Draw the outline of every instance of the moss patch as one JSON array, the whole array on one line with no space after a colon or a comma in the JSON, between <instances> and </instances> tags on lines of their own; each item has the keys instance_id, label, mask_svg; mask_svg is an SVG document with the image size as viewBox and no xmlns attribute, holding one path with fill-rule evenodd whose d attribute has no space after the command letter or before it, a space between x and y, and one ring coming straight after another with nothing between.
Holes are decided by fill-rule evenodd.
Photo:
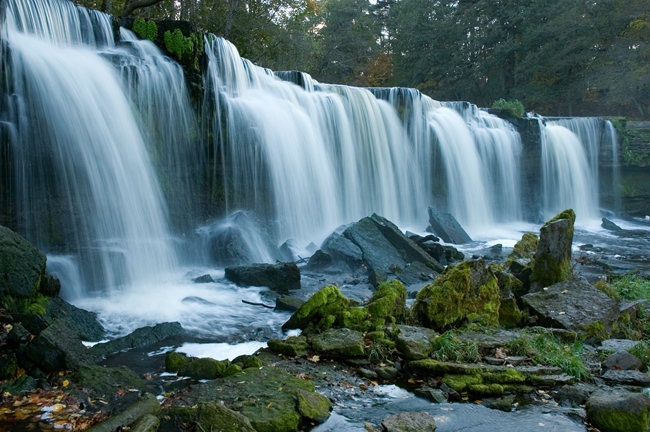
<instances>
[{"instance_id":1,"label":"moss patch","mask_svg":"<svg viewBox=\"0 0 650 432\"><path fill-rule=\"evenodd\" d=\"M506 268L514 261L521 259L529 260L533 260L538 244L538 235L531 233L524 233L520 241L516 243L512 251L506 260L505 265Z\"/></svg>"},{"instance_id":2,"label":"moss patch","mask_svg":"<svg viewBox=\"0 0 650 432\"><path fill-rule=\"evenodd\" d=\"M317 292L300 307L283 326L283 329L305 329L309 327L316 327L322 329L326 329L333 325L338 315L342 322L342 314L347 310L350 303L349 299L343 296L337 287L333 286L326 286Z\"/></svg>"},{"instance_id":3,"label":"moss patch","mask_svg":"<svg viewBox=\"0 0 650 432\"><path fill-rule=\"evenodd\" d=\"M449 267L432 283L426 286L419 292L413 308L416 317L423 325L439 330L445 329L451 325L458 324L470 317L474 316L486 325L494 326L498 325L500 301L499 289L496 277L490 268L486 268L482 260L471 260L454 267Z\"/></svg>"},{"instance_id":4,"label":"moss patch","mask_svg":"<svg viewBox=\"0 0 650 432\"><path fill-rule=\"evenodd\" d=\"M470 385L475 385L483 383L483 379L481 375L464 375L448 374L443 376L442 382L457 391L460 392L466 391Z\"/></svg>"},{"instance_id":5,"label":"moss patch","mask_svg":"<svg viewBox=\"0 0 650 432\"><path fill-rule=\"evenodd\" d=\"M284 340L276 339L272 339L267 342L268 345L271 350L277 353L292 357L301 356L307 354L309 347L305 336L292 336Z\"/></svg>"},{"instance_id":6,"label":"moss patch","mask_svg":"<svg viewBox=\"0 0 650 432\"><path fill-rule=\"evenodd\" d=\"M307 419L320 423L324 422L330 416L330 412L332 405L328 398L316 392L310 392L299 389L297 391L297 403L299 413Z\"/></svg>"},{"instance_id":7,"label":"moss patch","mask_svg":"<svg viewBox=\"0 0 650 432\"><path fill-rule=\"evenodd\" d=\"M151 20L145 20L139 17L134 20L132 29L141 39L145 39L150 41L154 41L158 35L158 28L155 22Z\"/></svg>"},{"instance_id":8,"label":"moss patch","mask_svg":"<svg viewBox=\"0 0 650 432\"><path fill-rule=\"evenodd\" d=\"M185 376L197 379L214 379L219 377L223 377L225 372L230 365L229 360L220 361L210 358L197 358L182 366L178 371L178 376Z\"/></svg>"},{"instance_id":9,"label":"moss patch","mask_svg":"<svg viewBox=\"0 0 650 432\"><path fill-rule=\"evenodd\" d=\"M167 352L165 359L165 370L168 372L178 372L180 368L192 360L185 355L175 352Z\"/></svg>"}]
</instances>

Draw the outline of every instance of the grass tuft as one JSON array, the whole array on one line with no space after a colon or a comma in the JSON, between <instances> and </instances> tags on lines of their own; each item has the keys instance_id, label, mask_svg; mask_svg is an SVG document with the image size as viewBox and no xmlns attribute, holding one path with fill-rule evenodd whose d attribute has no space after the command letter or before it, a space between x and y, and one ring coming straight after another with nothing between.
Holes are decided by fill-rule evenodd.
<instances>
[{"instance_id":1,"label":"grass tuft","mask_svg":"<svg viewBox=\"0 0 650 432\"><path fill-rule=\"evenodd\" d=\"M436 337L433 341L433 355L438 359L444 361L478 362L482 360L479 351L478 343L461 339L452 331L448 331L443 334Z\"/></svg>"}]
</instances>

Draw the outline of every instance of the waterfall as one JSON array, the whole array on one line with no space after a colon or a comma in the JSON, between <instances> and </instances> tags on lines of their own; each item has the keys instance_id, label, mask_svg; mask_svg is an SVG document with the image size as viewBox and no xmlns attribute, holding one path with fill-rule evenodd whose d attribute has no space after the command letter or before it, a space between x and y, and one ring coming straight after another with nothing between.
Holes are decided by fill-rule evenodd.
<instances>
[{"instance_id":1,"label":"waterfall","mask_svg":"<svg viewBox=\"0 0 650 432\"><path fill-rule=\"evenodd\" d=\"M71 2L56 0L36 0L28 2L9 2L2 37L2 68L6 77L3 103L9 116L4 120L17 131L10 145L14 160L21 229L45 250L65 248L80 256L80 264L86 286L98 289L145 284L176 267L176 256L170 242L164 200L146 149L145 141L118 73L101 53L113 53L114 47L110 17L98 12L75 7Z\"/></svg>"},{"instance_id":2,"label":"waterfall","mask_svg":"<svg viewBox=\"0 0 650 432\"><path fill-rule=\"evenodd\" d=\"M614 199L614 211L619 212L623 209L621 197L621 187L620 162L618 152L618 139L615 127L609 119L605 124L607 133L606 134L611 147L612 167L612 188Z\"/></svg>"}]
</instances>

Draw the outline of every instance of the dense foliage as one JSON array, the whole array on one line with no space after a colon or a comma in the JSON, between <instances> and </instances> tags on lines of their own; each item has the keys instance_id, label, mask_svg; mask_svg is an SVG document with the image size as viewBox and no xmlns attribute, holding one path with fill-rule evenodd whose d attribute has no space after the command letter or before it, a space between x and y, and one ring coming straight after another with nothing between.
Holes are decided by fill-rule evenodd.
<instances>
[{"instance_id":1,"label":"dense foliage","mask_svg":"<svg viewBox=\"0 0 650 432\"><path fill-rule=\"evenodd\" d=\"M438 100L466 100L482 106L490 106L499 99L521 101L527 109L550 115L623 115L640 118L650 118L650 10L644 0L423 0L172 0L158 0L155 5L136 9L132 14L150 18L184 19L196 22L199 27L231 40L245 57L260 65L277 70L288 69L305 70L321 81L366 86L413 86ZM125 0L113 0L112 9L117 15L130 4L157 0ZM76 0L82 4L100 8L110 0Z\"/></svg>"}]
</instances>

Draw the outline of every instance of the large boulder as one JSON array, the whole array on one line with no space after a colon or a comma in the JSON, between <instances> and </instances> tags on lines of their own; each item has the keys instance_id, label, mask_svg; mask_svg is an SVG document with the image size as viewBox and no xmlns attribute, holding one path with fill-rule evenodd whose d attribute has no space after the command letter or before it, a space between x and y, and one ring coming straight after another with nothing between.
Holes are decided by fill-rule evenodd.
<instances>
[{"instance_id":1,"label":"large boulder","mask_svg":"<svg viewBox=\"0 0 650 432\"><path fill-rule=\"evenodd\" d=\"M431 207L428 207L429 221L431 227L434 233L447 243L460 244L470 243L472 240L455 218L450 213L442 213L437 211Z\"/></svg>"},{"instance_id":2,"label":"large boulder","mask_svg":"<svg viewBox=\"0 0 650 432\"><path fill-rule=\"evenodd\" d=\"M300 289L300 271L295 262L288 263L268 264L254 264L249 266L231 267L225 268L225 278L241 286L264 286L268 287L272 290L283 292Z\"/></svg>"},{"instance_id":3,"label":"large boulder","mask_svg":"<svg viewBox=\"0 0 650 432\"><path fill-rule=\"evenodd\" d=\"M589 337L596 336L603 336L619 315L618 303L599 290L595 288L582 277L576 277L554 284L541 291L534 293L530 293L522 297L523 301L530 310L531 315L536 315L541 325L557 328L561 328L581 333Z\"/></svg>"},{"instance_id":4,"label":"large boulder","mask_svg":"<svg viewBox=\"0 0 650 432\"><path fill-rule=\"evenodd\" d=\"M622 390L616 391L601 391L594 393L585 405L589 421L602 432L647 432L650 415L650 398L643 393L633 393Z\"/></svg>"},{"instance_id":5,"label":"large boulder","mask_svg":"<svg viewBox=\"0 0 650 432\"><path fill-rule=\"evenodd\" d=\"M96 360L114 353L131 349L147 347L169 338L185 335L186 333L179 322L172 322L170 323L161 323L154 326L148 326L137 329L130 334L104 343L97 344L88 350Z\"/></svg>"},{"instance_id":6,"label":"large boulder","mask_svg":"<svg viewBox=\"0 0 650 432\"><path fill-rule=\"evenodd\" d=\"M571 274L571 266L572 244L576 215L572 209L567 209L557 215L540 228L540 237L534 259L533 271L530 280L532 284L531 290L535 291L540 289L568 279Z\"/></svg>"},{"instance_id":7,"label":"large boulder","mask_svg":"<svg viewBox=\"0 0 650 432\"><path fill-rule=\"evenodd\" d=\"M416 301L413 306L413 312L416 318L424 325L438 330L442 330L453 324L466 320L479 320L488 325L497 325L499 321L500 292L496 276L488 266L487 268L482 259L466 261L454 267L449 267L433 282L425 287L418 293Z\"/></svg>"},{"instance_id":8,"label":"large boulder","mask_svg":"<svg viewBox=\"0 0 650 432\"><path fill-rule=\"evenodd\" d=\"M427 358L433 349L432 341L437 335L433 330L420 327L401 325L403 326L399 326L399 332L395 340L397 348L403 353L407 359L412 360Z\"/></svg>"},{"instance_id":9,"label":"large boulder","mask_svg":"<svg viewBox=\"0 0 650 432\"><path fill-rule=\"evenodd\" d=\"M68 324L68 320L64 319L57 319L48 327L44 330L26 347L25 352L26 359L30 361L40 369L46 372L54 372L62 370L75 370L84 365L90 365L94 363L94 359L87 349L76 336L71 332Z\"/></svg>"},{"instance_id":10,"label":"large boulder","mask_svg":"<svg viewBox=\"0 0 650 432\"><path fill-rule=\"evenodd\" d=\"M317 292L304 303L291 317L282 327L284 330L293 329L304 329L312 327L325 330L331 327L337 319L349 306L350 301L342 295L338 288L334 286L326 286Z\"/></svg>"},{"instance_id":11,"label":"large boulder","mask_svg":"<svg viewBox=\"0 0 650 432\"><path fill-rule=\"evenodd\" d=\"M360 267L363 261L363 252L356 244L349 239L335 232L325 239L321 246L321 250L326 253L335 261L339 261L343 262L352 268L356 268Z\"/></svg>"},{"instance_id":12,"label":"large boulder","mask_svg":"<svg viewBox=\"0 0 650 432\"><path fill-rule=\"evenodd\" d=\"M46 257L34 246L19 235L6 227L0 225L0 302L4 304L2 297L25 298L34 297L39 291L45 279Z\"/></svg>"},{"instance_id":13,"label":"large boulder","mask_svg":"<svg viewBox=\"0 0 650 432\"><path fill-rule=\"evenodd\" d=\"M343 235L357 245L362 252L364 261L370 271L380 271L386 273L393 273L396 268L402 269L406 266L407 262L400 253L385 237L371 218L367 217L351 225L344 231Z\"/></svg>"}]
</instances>

